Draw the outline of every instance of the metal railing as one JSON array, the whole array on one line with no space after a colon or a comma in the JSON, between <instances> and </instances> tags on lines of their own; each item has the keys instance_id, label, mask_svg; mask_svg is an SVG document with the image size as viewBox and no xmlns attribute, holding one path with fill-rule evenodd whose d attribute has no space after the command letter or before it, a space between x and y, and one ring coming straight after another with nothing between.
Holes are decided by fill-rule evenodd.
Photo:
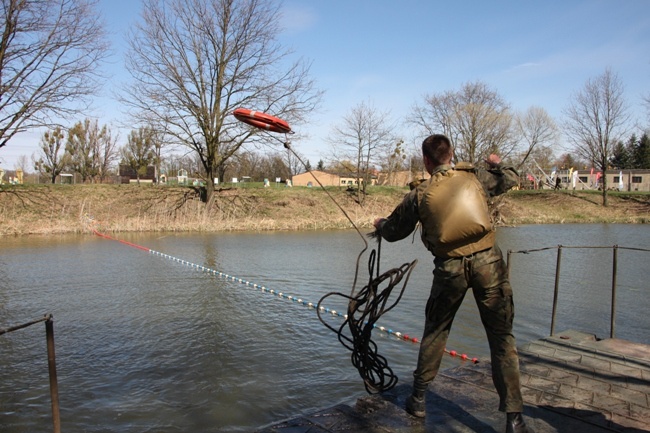
<instances>
[{"instance_id":1,"label":"metal railing","mask_svg":"<svg viewBox=\"0 0 650 433\"><path fill-rule=\"evenodd\" d=\"M61 433L59 404L58 391L58 384L56 366L53 319L52 315L48 313L42 318L34 320L29 322L4 329L0 329L0 335L19 330L38 323L45 322L47 349L47 353L49 376L52 414L54 433Z\"/></svg>"},{"instance_id":2,"label":"metal railing","mask_svg":"<svg viewBox=\"0 0 650 433\"><path fill-rule=\"evenodd\" d=\"M511 254L526 254L548 250L557 249L554 289L554 294L552 306L552 316L551 321L550 336L555 335L555 328L557 312L562 254L563 249L612 249L613 253L612 258L611 302L610 309L610 338L615 338L616 324L616 306L617 284L618 253L619 249L631 250L636 251L650 252L650 249L623 247L617 245L611 246L567 246L559 245L555 247L547 247L535 249L514 251L508 249L507 256L507 261L508 277L510 277L511 263Z\"/></svg>"}]
</instances>

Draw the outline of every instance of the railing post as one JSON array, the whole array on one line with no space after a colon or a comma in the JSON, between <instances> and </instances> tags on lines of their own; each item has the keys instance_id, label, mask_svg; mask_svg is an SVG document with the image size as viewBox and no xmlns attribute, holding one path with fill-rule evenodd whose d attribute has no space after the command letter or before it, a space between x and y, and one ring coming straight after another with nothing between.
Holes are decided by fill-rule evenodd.
<instances>
[{"instance_id":1,"label":"railing post","mask_svg":"<svg viewBox=\"0 0 650 433\"><path fill-rule=\"evenodd\" d=\"M56 369L55 350L54 339L53 320L51 314L47 314L45 323L46 329L47 348L48 358L48 364L50 383L50 387L53 423L54 429L54 433L61 433L60 419L57 374Z\"/></svg>"},{"instance_id":2,"label":"railing post","mask_svg":"<svg viewBox=\"0 0 650 433\"><path fill-rule=\"evenodd\" d=\"M511 270L511 255L512 251L510 248L507 252L507 264L506 262L507 268L507 276L508 280L510 280Z\"/></svg>"},{"instance_id":3,"label":"railing post","mask_svg":"<svg viewBox=\"0 0 650 433\"><path fill-rule=\"evenodd\" d=\"M555 332L555 327L557 307L559 290L559 280L561 264L562 245L558 245L558 249L556 267L553 304L552 307L552 317L550 335L553 336Z\"/></svg>"},{"instance_id":4,"label":"railing post","mask_svg":"<svg viewBox=\"0 0 650 433\"><path fill-rule=\"evenodd\" d=\"M615 338L615 330L616 308L616 302L617 270L617 257L618 245L613 245L613 256L612 291L611 309L610 330L610 338Z\"/></svg>"}]
</instances>

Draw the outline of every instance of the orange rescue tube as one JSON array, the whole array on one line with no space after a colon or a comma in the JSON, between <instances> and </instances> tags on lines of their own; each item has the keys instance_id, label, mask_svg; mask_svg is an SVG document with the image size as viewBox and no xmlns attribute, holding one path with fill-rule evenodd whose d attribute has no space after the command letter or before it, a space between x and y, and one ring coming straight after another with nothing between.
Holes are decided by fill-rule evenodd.
<instances>
[{"instance_id":1,"label":"orange rescue tube","mask_svg":"<svg viewBox=\"0 0 650 433\"><path fill-rule=\"evenodd\" d=\"M277 117L261 112L243 108L238 108L234 110L233 115L239 120L250 125L273 132L284 133L291 133L291 128L287 122Z\"/></svg>"}]
</instances>

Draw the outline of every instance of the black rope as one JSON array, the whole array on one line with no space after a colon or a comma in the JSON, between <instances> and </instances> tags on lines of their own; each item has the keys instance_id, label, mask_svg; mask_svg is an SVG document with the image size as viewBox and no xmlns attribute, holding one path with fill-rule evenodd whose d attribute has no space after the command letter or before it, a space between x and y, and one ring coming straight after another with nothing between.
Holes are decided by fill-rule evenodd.
<instances>
[{"instance_id":1,"label":"black rope","mask_svg":"<svg viewBox=\"0 0 650 433\"><path fill-rule=\"evenodd\" d=\"M376 323L381 316L391 310L400 301L411 273L417 262L405 263L401 267L390 269L379 276L379 253L373 249L369 257L368 269L370 277L367 285L355 294L353 289L350 295L337 292L331 292L323 296L318 303L317 312L320 321L328 328L337 334L339 340L344 347L351 351L351 362L358 371L368 393L372 394L386 391L391 389L398 383L398 377L388 365L387 359L378 353L378 346L372 339L372 331ZM334 328L321 317L321 303L330 296L339 296L348 300L348 311L346 319L340 327ZM389 300L393 290L403 279L403 284L396 299L389 305ZM376 264L378 274L373 278Z\"/></svg>"},{"instance_id":2,"label":"black rope","mask_svg":"<svg viewBox=\"0 0 650 433\"><path fill-rule=\"evenodd\" d=\"M408 280L417 260L389 270L380 275L379 271L381 244L381 235L376 231L367 235L378 242L377 250L371 250L368 265L369 277L368 284L357 293L356 288L361 257L368 250L368 243L354 222L347 213L332 196L293 149L288 141L284 141L283 145L301 162L306 169L349 221L360 236L365 245L357 257L354 278L350 295L336 292L331 292L323 296L319 301L317 307L317 313L320 321L328 328L337 334L339 340L343 346L352 352L351 357L352 364L358 371L363 380L367 392L371 394L390 390L397 384L398 378L389 366L386 358L378 353L377 345L371 338L374 326L378 319L397 305L403 294ZM348 300L348 316L339 328L335 328L326 322L321 316L321 303L330 296L339 296ZM388 302L393 290L403 279L403 283L396 300L389 305ZM345 334L346 326L350 334ZM372 278L376 268L376 276Z\"/></svg>"}]
</instances>

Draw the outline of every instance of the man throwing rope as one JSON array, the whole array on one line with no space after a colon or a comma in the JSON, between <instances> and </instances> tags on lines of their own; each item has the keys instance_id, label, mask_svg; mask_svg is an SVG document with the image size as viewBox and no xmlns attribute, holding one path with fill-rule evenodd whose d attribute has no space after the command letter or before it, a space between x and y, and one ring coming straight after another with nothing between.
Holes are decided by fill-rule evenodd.
<instances>
[{"instance_id":1,"label":"man throwing rope","mask_svg":"<svg viewBox=\"0 0 650 433\"><path fill-rule=\"evenodd\" d=\"M422 242L434 256L433 282L425 313L425 326L414 377L413 392L406 400L406 410L414 416L423 418L426 414L425 403L426 390L438 372L454 317L460 306L469 287L472 289L490 346L493 382L500 398L499 410L507 413L506 433L533 433L532 429L526 425L522 416L523 406L520 385L519 360L512 328L514 316L512 292L502 254L495 242L495 234L487 204L487 196L501 195L518 183L518 175L514 168L501 166L499 156L492 155L486 160L489 170L477 169L466 162L451 166L453 151L449 138L436 133L422 142L423 161L430 178L412 186L412 190L387 218L377 218L374 222L377 235L390 242L403 239L411 234L420 222Z\"/></svg>"}]
</instances>

